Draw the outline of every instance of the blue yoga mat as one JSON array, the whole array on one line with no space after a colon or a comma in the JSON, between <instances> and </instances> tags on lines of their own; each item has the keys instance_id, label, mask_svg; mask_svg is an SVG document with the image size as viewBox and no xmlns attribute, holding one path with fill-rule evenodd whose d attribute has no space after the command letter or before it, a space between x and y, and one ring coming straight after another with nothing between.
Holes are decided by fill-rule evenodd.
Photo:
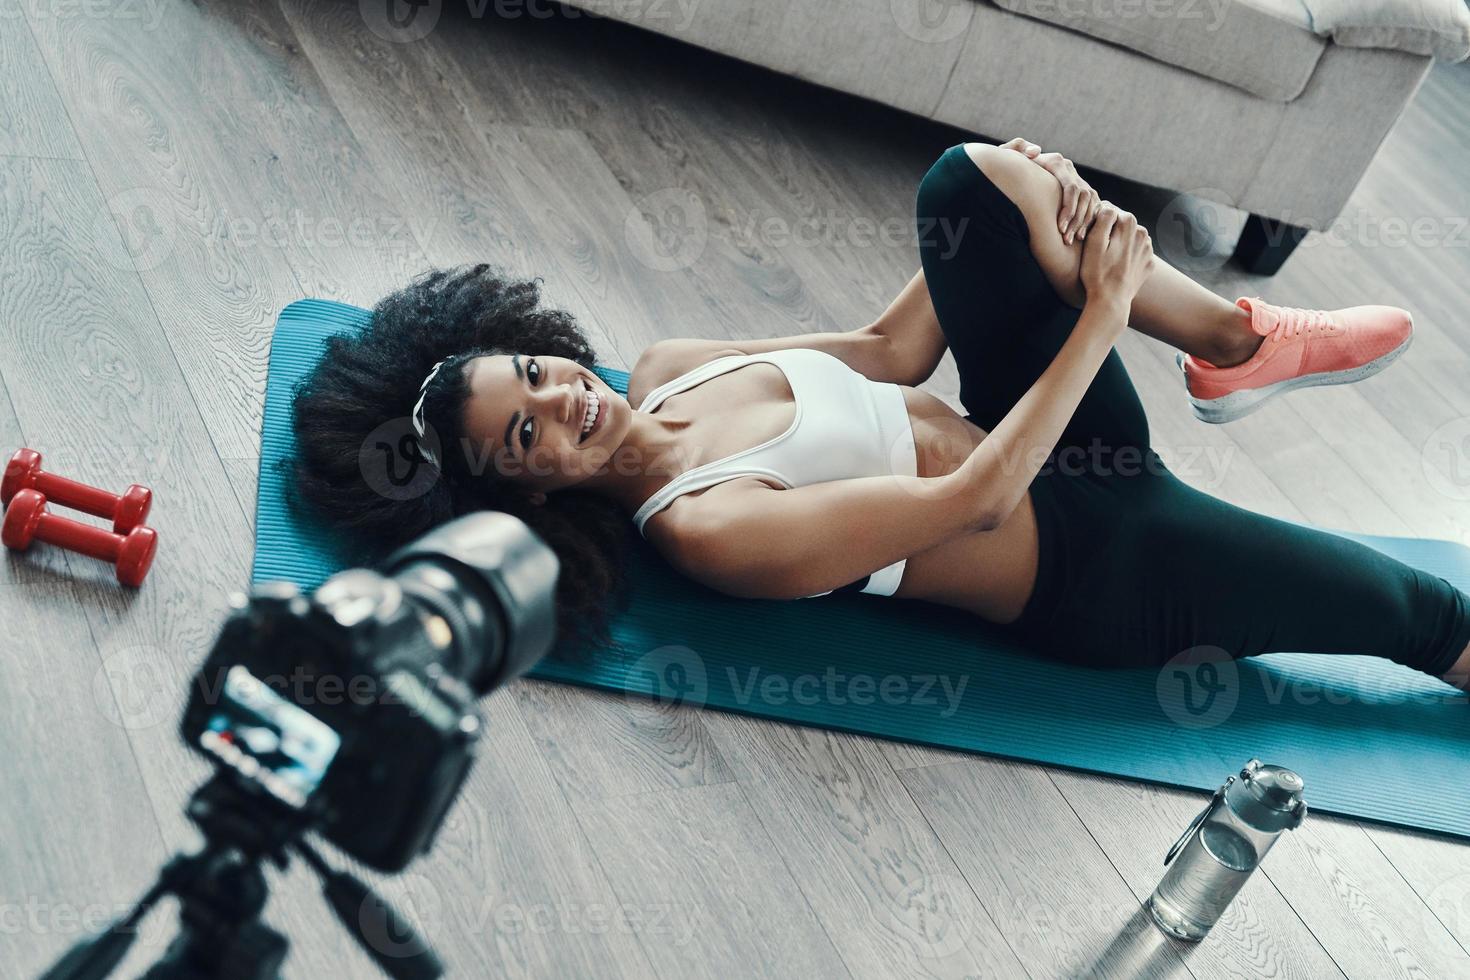
<instances>
[{"instance_id":1,"label":"blue yoga mat","mask_svg":"<svg viewBox=\"0 0 1470 980\"><path fill-rule=\"evenodd\" d=\"M584 665L544 661L533 676L605 689L627 691L803 724L1210 791L1253 755L1300 771L1313 810L1470 838L1470 704L1447 684L1377 658L1289 654L1152 669L1094 670L1057 664L1031 656L974 616L924 602L854 594L785 603L727 598L676 574L638 535L629 521L633 599L615 623L613 648L590 652ZM307 299L283 310L272 343L262 439L254 581L285 579L311 589L343 565L329 534L295 518L286 507L279 461L294 451L289 409L294 386L310 371L329 335L360 329L369 317L364 309ZM1347 535L1464 588L1470 587L1470 548L1451 542ZM627 373L600 367L596 373L625 393Z\"/></svg>"}]
</instances>

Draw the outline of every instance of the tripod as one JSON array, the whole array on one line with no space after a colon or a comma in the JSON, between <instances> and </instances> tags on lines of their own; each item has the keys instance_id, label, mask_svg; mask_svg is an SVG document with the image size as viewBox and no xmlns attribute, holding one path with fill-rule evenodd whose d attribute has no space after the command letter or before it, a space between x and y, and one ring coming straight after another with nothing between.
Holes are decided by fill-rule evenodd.
<instances>
[{"instance_id":1,"label":"tripod","mask_svg":"<svg viewBox=\"0 0 1470 980\"><path fill-rule=\"evenodd\" d=\"M259 919L269 895L261 863L265 859L284 870L293 850L321 877L324 893L344 927L388 975L398 980L435 980L444 972L435 954L414 932L411 925L354 875L328 866L317 851L302 838L309 828L301 813L243 789L235 776L221 769L195 792L185 812L203 832L207 843L198 853L173 857L131 912L95 939L78 944L45 974L41 980L100 980L117 967L132 945L137 925L157 901L171 893L180 899L180 931L163 956L145 973L146 980L275 980L289 949L288 939Z\"/></svg>"}]
</instances>

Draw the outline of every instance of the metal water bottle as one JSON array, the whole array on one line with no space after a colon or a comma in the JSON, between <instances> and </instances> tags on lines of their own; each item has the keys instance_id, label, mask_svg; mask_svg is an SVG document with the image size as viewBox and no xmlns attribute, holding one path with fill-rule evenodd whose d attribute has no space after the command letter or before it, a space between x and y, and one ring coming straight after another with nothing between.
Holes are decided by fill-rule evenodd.
<instances>
[{"instance_id":1,"label":"metal water bottle","mask_svg":"<svg viewBox=\"0 0 1470 980\"><path fill-rule=\"evenodd\" d=\"M1229 776L1202 812L1193 821L1163 859L1166 866L1172 864L1148 900L1148 907L1157 926L1178 939L1197 941L1203 939L1282 833L1300 826L1306 814L1302 780L1294 771L1251 759L1237 775Z\"/></svg>"}]
</instances>

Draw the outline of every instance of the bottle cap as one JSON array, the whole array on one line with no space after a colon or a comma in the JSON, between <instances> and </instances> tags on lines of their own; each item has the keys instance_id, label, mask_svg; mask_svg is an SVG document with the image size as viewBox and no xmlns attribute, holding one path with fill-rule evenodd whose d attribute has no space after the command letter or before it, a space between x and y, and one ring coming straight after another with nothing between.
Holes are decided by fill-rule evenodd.
<instances>
[{"instance_id":1,"label":"bottle cap","mask_svg":"<svg viewBox=\"0 0 1470 980\"><path fill-rule=\"evenodd\" d=\"M1226 793L1226 801L1239 819L1255 829L1265 833L1297 828L1305 817L1306 805L1302 795L1304 787L1301 777L1293 771L1280 766L1263 764L1258 759L1251 759L1242 769L1237 780L1232 783Z\"/></svg>"}]
</instances>

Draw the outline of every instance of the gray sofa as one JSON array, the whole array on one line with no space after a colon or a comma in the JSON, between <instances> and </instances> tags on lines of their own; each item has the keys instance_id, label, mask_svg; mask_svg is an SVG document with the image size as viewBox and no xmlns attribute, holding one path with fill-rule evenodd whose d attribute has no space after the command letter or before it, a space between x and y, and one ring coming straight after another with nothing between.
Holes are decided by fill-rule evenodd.
<instances>
[{"instance_id":1,"label":"gray sofa","mask_svg":"<svg viewBox=\"0 0 1470 980\"><path fill-rule=\"evenodd\" d=\"M1470 18L1463 0L652 0L574 0L574 6L997 139L1020 136L1065 153L1077 163L1160 187L1196 193L1250 213L1235 256L1252 271L1273 274L1308 229L1325 229L1339 216L1354 187L1436 56L1460 61L1470 53Z\"/></svg>"}]
</instances>

